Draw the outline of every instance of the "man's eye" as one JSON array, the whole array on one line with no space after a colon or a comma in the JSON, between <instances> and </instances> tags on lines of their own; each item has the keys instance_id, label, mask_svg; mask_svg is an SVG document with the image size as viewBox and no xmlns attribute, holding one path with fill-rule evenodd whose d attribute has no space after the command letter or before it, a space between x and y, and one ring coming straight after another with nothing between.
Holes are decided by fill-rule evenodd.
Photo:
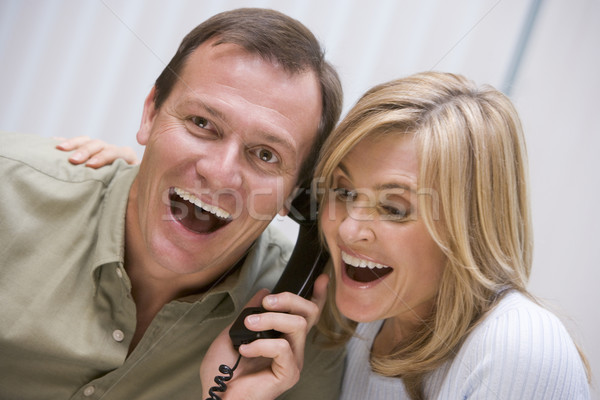
<instances>
[{"instance_id":1,"label":"man's eye","mask_svg":"<svg viewBox=\"0 0 600 400\"><path fill-rule=\"evenodd\" d=\"M190 119L193 124L203 129L206 129L208 124L209 124L209 121L205 118L197 116L195 116Z\"/></svg>"},{"instance_id":2,"label":"man's eye","mask_svg":"<svg viewBox=\"0 0 600 400\"><path fill-rule=\"evenodd\" d=\"M254 150L254 153L261 161L269 163L276 163L280 160L279 159L273 152L267 149L263 148L259 148L259 149Z\"/></svg>"},{"instance_id":3,"label":"man's eye","mask_svg":"<svg viewBox=\"0 0 600 400\"><path fill-rule=\"evenodd\" d=\"M347 188L335 188L333 190L335 194L336 198L342 201L347 202L355 200L357 195L355 191L351 191L346 189Z\"/></svg>"}]
</instances>

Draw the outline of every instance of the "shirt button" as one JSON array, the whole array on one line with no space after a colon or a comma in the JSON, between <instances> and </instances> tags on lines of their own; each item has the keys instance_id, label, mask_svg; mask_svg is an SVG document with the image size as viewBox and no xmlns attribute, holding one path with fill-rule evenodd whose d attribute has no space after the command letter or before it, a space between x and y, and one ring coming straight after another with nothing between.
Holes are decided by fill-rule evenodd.
<instances>
[{"instance_id":1,"label":"shirt button","mask_svg":"<svg viewBox=\"0 0 600 400\"><path fill-rule=\"evenodd\" d=\"M123 278L123 274L120 268L118 266L116 269L116 273L119 278Z\"/></svg>"},{"instance_id":2,"label":"shirt button","mask_svg":"<svg viewBox=\"0 0 600 400\"><path fill-rule=\"evenodd\" d=\"M93 385L85 388L83 392L84 396L88 397L93 395L95 391L95 387Z\"/></svg>"},{"instance_id":3,"label":"shirt button","mask_svg":"<svg viewBox=\"0 0 600 400\"><path fill-rule=\"evenodd\" d=\"M112 336L115 341L119 342L123 341L124 337L124 333L120 330L119 331L118 329L113 331Z\"/></svg>"}]
</instances>

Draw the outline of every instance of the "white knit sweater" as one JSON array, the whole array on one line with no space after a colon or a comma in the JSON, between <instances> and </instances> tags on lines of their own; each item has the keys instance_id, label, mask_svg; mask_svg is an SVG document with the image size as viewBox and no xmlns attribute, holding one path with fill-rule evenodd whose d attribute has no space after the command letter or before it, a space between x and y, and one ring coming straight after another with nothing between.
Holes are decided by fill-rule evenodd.
<instances>
[{"instance_id":1,"label":"white knit sweater","mask_svg":"<svg viewBox=\"0 0 600 400\"><path fill-rule=\"evenodd\" d=\"M453 358L427 376L424 385L426 399L537 399L542 400L569 399L590 399L589 389L583 364L569 335L557 317L519 293L511 292L505 296L469 336ZM408 399L402 380L377 375L369 367L369 352L373 341L383 321L359 324L355 337L349 342L341 400L387 399Z\"/></svg>"}]
</instances>

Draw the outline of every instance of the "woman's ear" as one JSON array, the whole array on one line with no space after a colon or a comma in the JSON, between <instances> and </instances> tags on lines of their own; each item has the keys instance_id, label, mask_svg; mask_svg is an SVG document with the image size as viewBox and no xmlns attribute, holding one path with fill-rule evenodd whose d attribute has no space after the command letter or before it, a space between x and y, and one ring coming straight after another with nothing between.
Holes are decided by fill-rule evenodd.
<instances>
[{"instance_id":1,"label":"woman's ear","mask_svg":"<svg viewBox=\"0 0 600 400\"><path fill-rule=\"evenodd\" d=\"M155 106L154 98L155 94L155 87L153 86L144 103L142 118L140 127L136 136L138 143L143 146L147 144L153 124L155 118L158 113L158 111Z\"/></svg>"}]
</instances>

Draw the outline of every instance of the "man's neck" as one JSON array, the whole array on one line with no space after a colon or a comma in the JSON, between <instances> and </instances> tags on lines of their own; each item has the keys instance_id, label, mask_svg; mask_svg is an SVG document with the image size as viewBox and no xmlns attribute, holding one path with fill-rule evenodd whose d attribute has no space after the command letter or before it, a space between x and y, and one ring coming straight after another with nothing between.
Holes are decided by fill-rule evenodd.
<instances>
[{"instance_id":1,"label":"man's neck","mask_svg":"<svg viewBox=\"0 0 600 400\"><path fill-rule=\"evenodd\" d=\"M137 215L136 194L136 187L135 182L130 193L126 215L125 234L125 269L130 279L132 288L132 296L136 306L137 325L133 340L130 346L131 353L158 312L168 303L178 298L201 293L210 287L230 270L230 266L216 266L205 269L201 269L197 272L185 274L175 272L168 269L159 264L149 252L144 241Z\"/></svg>"}]
</instances>

